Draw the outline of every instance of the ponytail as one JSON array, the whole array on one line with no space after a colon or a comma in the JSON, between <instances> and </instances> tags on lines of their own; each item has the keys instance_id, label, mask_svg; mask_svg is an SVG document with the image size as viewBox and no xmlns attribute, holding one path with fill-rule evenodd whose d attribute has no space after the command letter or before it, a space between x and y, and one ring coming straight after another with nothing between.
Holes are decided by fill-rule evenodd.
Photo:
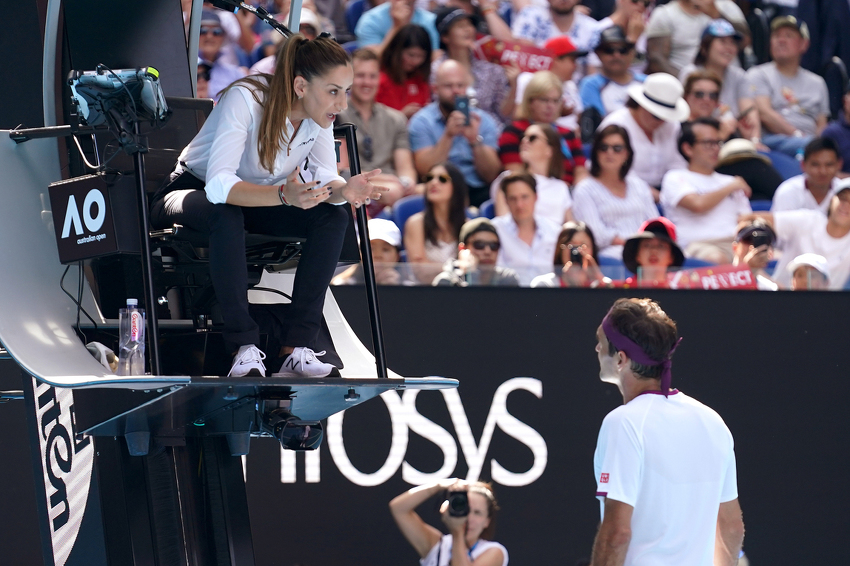
<instances>
[{"instance_id":1,"label":"ponytail","mask_svg":"<svg viewBox=\"0 0 850 566\"><path fill-rule=\"evenodd\" d=\"M309 82L315 77L325 74L335 67L350 64L350 56L332 37L323 35L311 41L300 34L295 34L287 38L278 53L274 74L270 75L266 74L246 77L235 82L228 89L240 83L248 85L255 100L263 106L263 113L258 130L258 151L261 166L271 173L278 153L282 147L290 142L286 134L286 123L297 97L294 90L295 77L300 76ZM261 76L265 81L259 80Z\"/></svg>"}]
</instances>

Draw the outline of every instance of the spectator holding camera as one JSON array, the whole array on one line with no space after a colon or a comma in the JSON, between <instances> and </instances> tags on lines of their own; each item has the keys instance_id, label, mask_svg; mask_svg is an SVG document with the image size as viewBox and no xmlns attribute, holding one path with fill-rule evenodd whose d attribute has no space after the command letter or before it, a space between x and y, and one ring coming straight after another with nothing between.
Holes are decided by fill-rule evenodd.
<instances>
[{"instance_id":1,"label":"spectator holding camera","mask_svg":"<svg viewBox=\"0 0 850 566\"><path fill-rule=\"evenodd\" d=\"M519 278L514 270L496 265L500 244L498 233L492 223L486 217L479 217L466 222L461 229L458 256L458 260L449 260L444 266L444 270L433 281L433 286L519 286Z\"/></svg>"},{"instance_id":2,"label":"spectator holding camera","mask_svg":"<svg viewBox=\"0 0 850 566\"><path fill-rule=\"evenodd\" d=\"M771 226L760 217L750 221L745 221L740 224L738 233L733 246L733 265L747 265L756 277L758 290L778 291L776 283L770 278L767 267L773 255L773 250L776 240L776 235Z\"/></svg>"},{"instance_id":3,"label":"spectator holding camera","mask_svg":"<svg viewBox=\"0 0 850 566\"><path fill-rule=\"evenodd\" d=\"M496 513L499 509L490 484L480 482L470 482L454 479L447 479L413 488L394 498L388 505L393 517L403 535L420 556L420 565L426 566L508 566L508 553L504 546L491 540L495 530ZM424 522L415 511L422 503L440 494L449 490L448 497L440 507L441 519L449 533L444 535L440 530ZM465 493L465 498L457 492Z\"/></svg>"},{"instance_id":4,"label":"spectator holding camera","mask_svg":"<svg viewBox=\"0 0 850 566\"><path fill-rule=\"evenodd\" d=\"M489 184L501 171L501 164L496 150L498 137L496 122L488 113L470 107L466 93L472 82L471 74L457 61L445 60L436 71L435 86L437 100L425 106L411 118L408 127L415 165L418 173L424 175L436 164L449 161L459 168L469 189L470 204L477 207L489 197Z\"/></svg>"},{"instance_id":5,"label":"spectator holding camera","mask_svg":"<svg viewBox=\"0 0 850 566\"><path fill-rule=\"evenodd\" d=\"M572 221L564 224L556 245L553 262L555 268L553 272L535 277L530 284L531 288L546 287L551 288L562 287L597 287L601 285L608 285L612 282L602 275L597 262L598 258L596 242L593 233L585 223Z\"/></svg>"}]
</instances>

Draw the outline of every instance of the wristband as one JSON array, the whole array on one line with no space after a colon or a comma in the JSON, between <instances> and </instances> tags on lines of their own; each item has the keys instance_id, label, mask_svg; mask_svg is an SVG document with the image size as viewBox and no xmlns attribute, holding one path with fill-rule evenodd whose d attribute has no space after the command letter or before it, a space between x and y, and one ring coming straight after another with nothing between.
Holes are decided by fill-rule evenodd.
<instances>
[{"instance_id":1,"label":"wristband","mask_svg":"<svg viewBox=\"0 0 850 566\"><path fill-rule=\"evenodd\" d=\"M291 206L291 204L287 202L287 201L284 195L283 190L285 186L285 184L283 184L279 186L278 191L279 197L282 205L289 206Z\"/></svg>"}]
</instances>

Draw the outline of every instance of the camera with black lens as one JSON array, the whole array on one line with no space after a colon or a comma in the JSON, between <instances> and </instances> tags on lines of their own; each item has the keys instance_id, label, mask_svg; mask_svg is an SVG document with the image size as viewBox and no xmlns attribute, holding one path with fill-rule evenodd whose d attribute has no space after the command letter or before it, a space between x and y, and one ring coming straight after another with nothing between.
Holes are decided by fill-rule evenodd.
<instances>
[{"instance_id":1,"label":"camera with black lens","mask_svg":"<svg viewBox=\"0 0 850 566\"><path fill-rule=\"evenodd\" d=\"M751 245L755 248L766 245L772 245L772 239L770 235L767 231L763 230L754 230L751 235Z\"/></svg>"},{"instance_id":2,"label":"camera with black lens","mask_svg":"<svg viewBox=\"0 0 850 566\"><path fill-rule=\"evenodd\" d=\"M470 511L467 491L449 491L447 495L448 509L449 515L456 517L464 517L468 516Z\"/></svg>"}]
</instances>

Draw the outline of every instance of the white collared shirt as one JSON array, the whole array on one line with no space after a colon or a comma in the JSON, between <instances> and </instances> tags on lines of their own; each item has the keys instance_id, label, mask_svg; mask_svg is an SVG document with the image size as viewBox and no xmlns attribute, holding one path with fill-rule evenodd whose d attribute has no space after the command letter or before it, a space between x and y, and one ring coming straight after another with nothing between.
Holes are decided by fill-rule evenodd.
<instances>
[{"instance_id":1,"label":"white collared shirt","mask_svg":"<svg viewBox=\"0 0 850 566\"><path fill-rule=\"evenodd\" d=\"M518 274L521 286L529 286L532 279L542 274L552 272L554 263L554 254L557 241L561 228L559 224L549 219L535 214L534 218L536 229L531 245L520 239L518 233L518 227L510 213L495 218L492 222L498 233L501 245L496 266L514 269Z\"/></svg>"},{"instance_id":2,"label":"white collared shirt","mask_svg":"<svg viewBox=\"0 0 850 566\"><path fill-rule=\"evenodd\" d=\"M806 209L819 211L826 215L832 198L838 191L839 178L833 178L830 185L830 190L821 203L817 203L813 195L806 187L806 177L804 173L790 178L779 185L772 199L771 212Z\"/></svg>"},{"instance_id":3,"label":"white collared shirt","mask_svg":"<svg viewBox=\"0 0 850 566\"><path fill-rule=\"evenodd\" d=\"M233 185L240 181L263 185L279 185L285 182L288 175L300 167L304 181L316 180L321 182L321 187L334 180L345 181L337 173L332 127L322 128L309 118L303 120L300 127L288 146L283 145L276 158L271 173L261 166L258 148L258 135L263 109L246 86L237 86L228 91L216 106L197 135L181 153L179 159L195 176L206 182L205 190L209 201L214 204L226 203L228 195ZM286 132L291 139L294 129L287 117Z\"/></svg>"}]
</instances>

